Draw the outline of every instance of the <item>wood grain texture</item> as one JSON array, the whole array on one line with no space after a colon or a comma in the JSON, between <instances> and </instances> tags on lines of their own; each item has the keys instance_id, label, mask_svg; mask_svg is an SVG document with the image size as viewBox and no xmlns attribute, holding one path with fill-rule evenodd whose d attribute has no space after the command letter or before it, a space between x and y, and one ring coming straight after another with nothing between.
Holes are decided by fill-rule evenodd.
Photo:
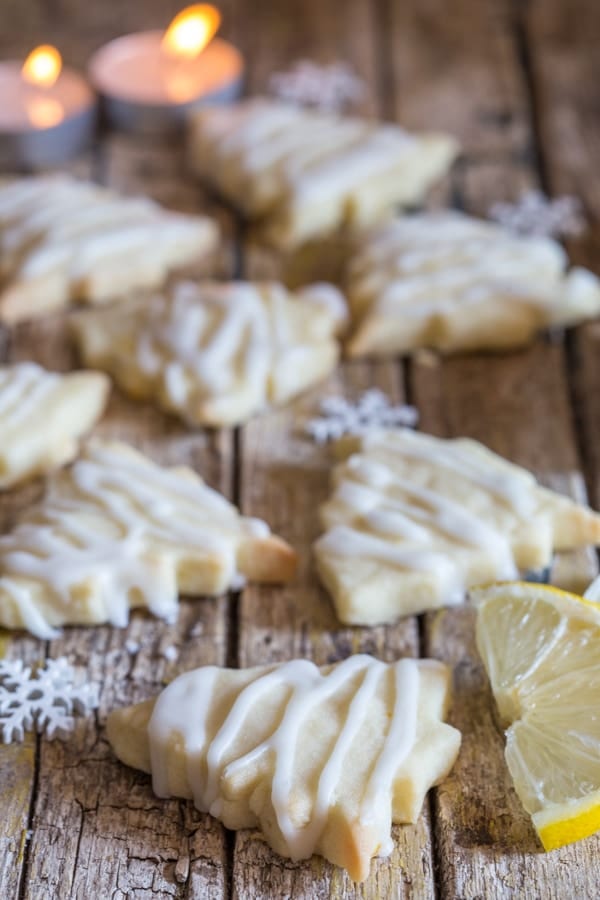
<instances>
[{"instance_id":1,"label":"wood grain texture","mask_svg":"<svg viewBox=\"0 0 600 900\"><path fill-rule=\"evenodd\" d=\"M37 735L27 733L23 744L0 745L0 775L4 789L0 794L0 857L3 861L0 871L0 896L16 897L22 889L33 833L33 805L39 779L39 756L41 741ZM0 630L0 658L20 659L28 666L42 665L47 655L47 644L20 633L15 634ZM13 491L4 492L0 497L0 527L2 534L11 528L20 510L37 501L43 491L43 483L40 478ZM36 358L23 340L24 328L9 329L0 327L0 356L3 363L15 362L24 359ZM52 358L54 347L63 345L62 327L57 330L52 323L44 331L43 338L36 349L39 353L38 360L43 363L45 354ZM92 156L88 153L69 167L72 174L90 178L93 166ZM69 357L62 359L56 369L70 369ZM55 356L60 360L61 349Z\"/></svg>"},{"instance_id":2,"label":"wood grain texture","mask_svg":"<svg viewBox=\"0 0 600 900\"><path fill-rule=\"evenodd\" d=\"M352 398L376 384L397 401L403 396L401 369L394 363L375 366L367 364L345 365L325 384L284 409L245 426L240 433L241 479L241 502L244 513L263 517L296 548L301 558L297 581L277 591L258 586L247 589L240 599L238 630L238 664L242 666L301 657L310 658L321 664L339 660L362 651L387 660L419 653L419 637L415 618L389 628L361 629L340 627L327 594L319 584L311 554L311 545L319 533L317 506L327 498L332 460L327 447L316 447L302 432L302 422L318 412L318 398L336 392ZM362 885L353 885L345 874L319 858L297 863L280 859L258 838L244 831L236 836L233 875L233 895L240 898L293 897L303 898L348 897L433 897L433 858L427 805L416 826L394 827L395 851L389 860L373 861L370 878ZM384 98L380 89L376 6L359 0L346 3L342 17L336 4L295 2L284 5L259 6L248 22L251 67L250 90L264 91L271 71L287 67L311 46L311 58L325 63L342 57L349 61L367 85L363 101L354 111L367 116L383 109ZM306 258L292 261L259 252L248 242L245 248L245 274L256 277L285 275L287 282L298 280L289 274L295 266L307 280ZM326 263L331 264L331 247L324 248ZM318 258L319 248L310 247L308 253ZM314 268L318 273L322 262L320 257Z\"/></svg>"},{"instance_id":3,"label":"wood grain texture","mask_svg":"<svg viewBox=\"0 0 600 900\"><path fill-rule=\"evenodd\" d=\"M540 156L548 192L553 195L573 194L581 198L588 225L582 235L566 242L573 262L600 273L600 175L598 171L598 155L600 151L600 121L597 86L600 78L600 61L597 50L600 33L600 7L578 0L567 8L554 0L543 3L538 0L530 5L524 24L530 48L531 79L537 102L537 121ZM589 491L594 505L600 504L600 434L598 418L600 330L598 323L591 323L578 329L569 347L572 397Z\"/></svg>"},{"instance_id":4,"label":"wood grain texture","mask_svg":"<svg viewBox=\"0 0 600 900\"><path fill-rule=\"evenodd\" d=\"M229 599L182 600L178 622L171 626L138 612L133 614L129 628L71 628L49 646L50 657L64 656L86 670L88 678L102 685L101 704L96 717L79 726L70 742L39 740L38 764L23 896L32 898L129 896L184 897L188 888L197 896L221 897L226 895L226 851L224 831L212 818L198 814L190 804L164 803L153 796L149 779L118 764L103 736L103 722L110 709L154 695L177 673L202 664L223 664L227 655ZM148 405L132 403L114 389L107 413L94 432L100 436L128 441L163 465L186 464L199 471L206 482L232 497L233 442L231 433L192 431ZM207 207L194 188L183 189L177 174L178 157L167 146L141 152L123 138L105 143L100 168L105 183L132 193L141 190L169 206L189 211ZM17 327L10 341L9 360L34 359L54 371L75 368L78 362L68 340L64 314ZM23 782L31 787L33 745L31 739L22 749ZM175 660L170 662L163 655L166 648L174 648ZM126 647L127 640L140 646L132 655Z\"/></svg>"},{"instance_id":5,"label":"wood grain texture","mask_svg":"<svg viewBox=\"0 0 600 900\"><path fill-rule=\"evenodd\" d=\"M310 547L320 532L316 513L318 505L328 497L332 459L328 447L318 447L301 432L304 421L318 412L318 396L340 392L351 399L368 387L377 385L396 401L402 398L400 374L396 365L389 363L371 367L367 364L345 364L324 388L310 393L283 410L248 424L242 430L242 508L244 513L265 518L299 551L301 567L296 581L280 590L256 586L247 589L240 600L238 662L240 666L305 657L323 664L343 659L351 654L365 652L386 660L419 654L418 630L414 618L391 626L366 629L343 627L337 621L329 598L317 579ZM390 859L373 861L370 878L362 885L353 885L345 874L317 858L296 864L282 860L246 833L237 837L234 861L234 896L264 898L271 896L373 898L384 897L433 896L433 868L427 808L416 826L395 827L395 849Z\"/></svg>"},{"instance_id":6,"label":"wood grain texture","mask_svg":"<svg viewBox=\"0 0 600 900\"><path fill-rule=\"evenodd\" d=\"M509 153L517 157L527 153L530 144L529 123L529 101L523 85L515 54L513 34L513 5L507 0L455 0L450 11L444 0L411 1L401 3L385 0L386 15L381 31L392 81L388 86L388 104L393 115L409 127L447 130L459 138L467 156L495 156Z\"/></svg>"},{"instance_id":7,"label":"wood grain texture","mask_svg":"<svg viewBox=\"0 0 600 900\"><path fill-rule=\"evenodd\" d=\"M427 616L426 652L455 666L453 723L463 732L463 743L458 762L444 787L436 791L436 833L441 855L442 895L450 897L593 897L593 887L599 876L594 860L598 847L598 837L547 855L541 852L529 820L514 793L503 756L503 739L494 717L494 705L484 671L473 643L473 613L466 608ZM560 348L538 343L531 350L487 360L484 379L481 358L458 359L442 364L435 376L431 366L413 377L424 429L447 436L466 435L477 439L516 462L546 476L544 480L557 488L570 486L568 477L559 478L558 472L570 473L575 457L564 378L560 365ZM568 574L570 587L589 581L594 572L595 560L577 558L575 568L572 557L557 563L557 578L563 582ZM532 413L537 423L550 422L550 427L530 427ZM420 401L422 386L426 392Z\"/></svg>"},{"instance_id":8,"label":"wood grain texture","mask_svg":"<svg viewBox=\"0 0 600 900\"><path fill-rule=\"evenodd\" d=\"M12 897L17 896L24 866L25 852L29 837L29 814L36 770L35 761L37 741L34 735L28 734L22 744L0 745L0 782L5 788L0 794L0 858L2 862L0 869L0 896ZM38 641L22 636L16 641L10 640L7 635L0 632L0 658L22 659L27 666L43 660L44 655ZM0 528L3 533L10 528L16 514L20 508L35 498L39 490L37 485L29 485L18 490L2 494L0 498ZM7 329L0 328L0 356L3 363L9 358L10 339Z\"/></svg>"},{"instance_id":9,"label":"wood grain texture","mask_svg":"<svg viewBox=\"0 0 600 900\"><path fill-rule=\"evenodd\" d=\"M522 32L508 4L460 4L463 15L449 21L435 4L405 4L396 16L393 36L398 64L395 109L413 124L437 114L431 124L452 127L464 144L465 154L454 176L454 199L467 210L484 216L494 200L516 199L523 189L538 185L540 176L536 170L537 138L531 116L535 99L528 94L528 73L523 64ZM435 791L434 811L441 895L445 897L592 897L600 873L594 861L598 838L547 855L540 853L534 831L515 794L503 759L503 739L495 721L493 700L473 640L473 613L467 609L444 611L426 616L425 652L455 666L453 723L463 732L463 746L456 766L445 784ZM573 421L567 357L559 336L555 342L542 338L526 351L496 356L474 354L445 360L423 353L410 368L411 398L420 409L422 429L443 436L470 436L538 474L548 485L582 496L581 464ZM558 559L551 574L564 586L581 589L597 571L595 554L577 554ZM418 82L418 91L410 91L411 77Z\"/></svg>"},{"instance_id":10,"label":"wood grain texture","mask_svg":"<svg viewBox=\"0 0 600 900\"><path fill-rule=\"evenodd\" d=\"M49 645L18 635L1 636L0 652L30 661L64 654L103 685L99 714L79 724L72 741L65 744L28 737L24 744L0 748L0 898L77 898L299 898L596 898L600 882L598 837L544 856L509 781L489 688L473 644L472 611L452 609L383 629L341 628L310 562L310 544L318 532L316 506L327 494L331 462L327 448L317 448L297 430L325 391L353 396L375 383L397 400L407 394L420 407L422 430L441 435L468 434L536 472L545 483L583 499L582 463L592 502L600 506L600 325L578 329L567 341L541 339L528 351L491 357L475 355L444 361L429 353L418 354L405 379L397 363L345 365L327 384L287 408L249 423L239 434L190 432L148 405L133 404L115 391L98 433L130 441L160 462L187 462L250 514L262 516L298 548L302 563L297 581L284 589L251 587L234 599L182 601L179 622L171 627L136 612L127 630L71 628ZM454 665L455 700L451 719L464 733L464 745L455 771L433 795L416 827L396 827L392 859L374 862L370 879L359 887L320 858L297 864L277 857L253 831L230 835L187 803L155 799L148 778L116 763L104 738L103 721L110 708L150 696L179 671L212 662L243 665L306 656L322 662L340 659L359 650L387 659L428 653ZM568 245L574 260L596 268L600 253L600 116L598 110L600 7L589 0L457 0L450 9L440 0L346 0L285 0L226 0L223 33L245 50L250 92L264 91L270 73L304 57L323 62L346 57L368 86L360 112L392 118L413 129L445 128L460 137L465 153L454 173L431 196L433 206L450 202L484 215L494 200L516 198L523 189L542 183L554 193L573 192L582 196L592 226L585 237ZM41 40L55 41L69 63L83 68L91 51L108 39L129 30L164 26L179 5L172 1L82 4L79 0L0 0L0 57L20 56ZM185 175L181 144L104 135L94 153L73 166L129 193L144 192L175 208L218 215L226 238L218 273L229 275L240 259L239 224ZM1 335L2 358L35 360L65 371L76 364L60 316ZM597 570L594 552L559 557L552 572L554 582L579 587ZM7 529L17 511L37 498L43 486L37 482L0 500L0 524ZM245 246L245 276L281 272L281 260L258 257ZM140 644L137 654L124 649L127 638ZM177 658L170 663L162 653L175 646Z\"/></svg>"}]
</instances>

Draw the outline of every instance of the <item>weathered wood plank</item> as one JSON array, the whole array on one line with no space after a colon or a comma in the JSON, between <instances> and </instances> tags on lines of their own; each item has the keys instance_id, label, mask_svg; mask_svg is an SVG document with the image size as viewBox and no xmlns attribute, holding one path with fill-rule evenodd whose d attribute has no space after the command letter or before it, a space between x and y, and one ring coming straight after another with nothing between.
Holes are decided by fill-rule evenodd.
<instances>
[{"instance_id":1,"label":"weathered wood plank","mask_svg":"<svg viewBox=\"0 0 600 900\"><path fill-rule=\"evenodd\" d=\"M447 126L462 140L466 156L456 172L454 198L469 211L485 214L494 200L517 197L523 188L537 184L535 135L532 127L526 74L520 64L520 35L510 5L462 2L449 18L436 3L393 5L393 42L396 65L396 111L411 125ZM514 793L503 759L503 739L494 721L493 702L473 641L473 615L469 609L443 611L426 617L425 651L455 666L453 722L464 733L460 758L448 780L435 793L436 846L441 895L445 897L591 896L598 877L593 857L597 849L597 838L549 855L540 854L533 830ZM423 430L445 436L468 435L480 440L496 451L528 467L556 487L572 487L580 464L571 414L566 358L563 346L542 339L528 351L500 356L471 355L442 361L431 354L420 354L410 368L411 399L418 404ZM553 573L562 580L585 582L594 570L594 558L580 556L559 562Z\"/></svg>"},{"instance_id":2,"label":"weathered wood plank","mask_svg":"<svg viewBox=\"0 0 600 900\"><path fill-rule=\"evenodd\" d=\"M28 734L23 744L0 745L0 779L5 788L0 795L0 857L3 863L0 869L0 896L12 897L18 894L28 838L29 812L35 772L36 737ZM0 633L0 658L21 659L28 665L40 659L39 642L26 637L15 643L3 629ZM37 492L36 486L2 494L0 498L0 526L3 532L9 528L15 514L22 503L27 503ZM9 353L10 339L7 329L1 329L0 334L0 351L2 362L6 362Z\"/></svg>"},{"instance_id":3,"label":"weathered wood plank","mask_svg":"<svg viewBox=\"0 0 600 900\"><path fill-rule=\"evenodd\" d=\"M436 829L443 897L483 897L540 896L561 898L567 896L593 897L599 873L594 858L599 846L598 837L547 855L541 853L531 825L514 792L503 758L503 740L495 720L493 699L474 644L472 610L449 610L427 617L426 652L455 666L453 723L464 733L460 757L446 784L436 791ZM458 358L414 368L413 383L424 430L447 436L466 435L482 441L496 451L544 476L554 488L568 487L568 477L577 463L561 347L538 343L529 350L507 356ZM579 556L574 570L572 557L558 561L556 575L565 587L579 587L592 577L596 560Z\"/></svg>"},{"instance_id":4,"label":"weathered wood plank","mask_svg":"<svg viewBox=\"0 0 600 900\"><path fill-rule=\"evenodd\" d=\"M317 506L327 497L332 460L327 448L318 448L300 433L301 421L318 410L318 398L334 391L351 397L376 384L397 400L403 395L401 370L392 363L373 367L366 364L343 367L326 385L313 391L289 407L246 425L241 431L241 499L244 512L266 518L298 549L301 563L297 581L280 591L251 587L240 597L238 656L239 666L306 656L322 663L342 659L355 652L368 652L386 660L419 653L419 638L415 619L390 628L356 629L340 627L325 591L320 587L311 557L311 545L319 532ZM301 3L297 0L284 7L254 8L248 15L247 47L251 65L249 85L252 92L264 92L270 73L306 56L319 62L347 59L366 83L366 94L358 112L368 115L384 111L379 83L381 70L377 52L378 12L375 5L356 0L346 3L341 17L338 3ZM280 859L254 835L245 831L236 835L232 890L235 898L264 898L272 896L316 897L433 897L433 866L427 806L416 827L394 828L395 850L390 860L374 861L370 878L361 886L353 885L342 871L317 858L296 864ZM271 264L270 276L282 273L282 260L266 258L247 246L245 275L264 278L264 266ZM305 258L288 262L285 274L289 281L308 277Z\"/></svg>"},{"instance_id":5,"label":"weathered wood plank","mask_svg":"<svg viewBox=\"0 0 600 900\"><path fill-rule=\"evenodd\" d=\"M225 897L227 888L225 835L216 822L195 812L190 804L164 803L153 797L149 779L122 766L114 758L103 736L102 722L110 709L154 694L177 673L201 664L224 663L227 651L229 598L182 601L178 622L171 626L135 612L127 630L66 628L64 636L50 644L50 656L66 656L86 669L86 676L102 685L100 709L96 717L79 725L72 740L67 743L40 741L38 789L34 800L33 821L24 897L45 897L136 896L170 897L197 896ZM99 435L125 439L163 464L191 464L211 485L232 496L233 441L231 433L190 431L173 419L163 415L148 405L134 404L114 390L107 414L96 430ZM105 146L103 165L104 181L132 192L140 189L169 205L190 210L199 208L198 193L190 185L182 190L177 157L169 148L154 147L149 151L116 138ZM58 316L16 329L12 342L11 359L33 358L53 369L71 369L77 364L66 335L65 316ZM128 640L139 646L139 651L131 654L125 646ZM174 660L164 658L166 648L172 648Z\"/></svg>"},{"instance_id":6,"label":"weathered wood plank","mask_svg":"<svg viewBox=\"0 0 600 900\"><path fill-rule=\"evenodd\" d=\"M0 869L0 896L13 897L18 895L28 858L32 809L31 805L37 789L38 771L39 737L28 733L22 745L0 745L0 779L5 788L0 794L0 858L4 862ZM12 659L20 659L27 665L41 665L47 654L47 644L25 635L0 629L0 656ZM18 512L38 499L43 489L42 479L38 479L22 487L3 493L0 499L0 533L9 530ZM22 352L22 328L10 329L3 327L0 332L0 356L3 363L32 358L29 352ZM91 154L85 154L69 166L69 171L82 177L90 177L93 161ZM51 352L52 341L41 341L40 353Z\"/></svg>"},{"instance_id":7,"label":"weathered wood plank","mask_svg":"<svg viewBox=\"0 0 600 900\"><path fill-rule=\"evenodd\" d=\"M311 555L311 544L319 533L317 506L327 498L332 460L327 448L315 446L301 431L301 423L317 411L319 395L337 392L352 398L367 387L378 385L397 401L402 396L399 370L393 363L374 366L355 364L344 366L325 388L313 391L285 409L246 425L242 430L242 507L245 513L266 518L296 548L300 556L300 570L296 581L282 589L249 587L240 598L238 665L243 666L302 657L316 660L320 665L342 659L355 652L366 652L388 660L419 653L417 624L413 618L394 626L367 629L342 627L337 621L330 600L318 581ZM272 896L316 897L433 897L433 874L426 808L417 825L394 828L395 850L389 860L374 861L370 878L361 886L353 886L345 874L318 858L296 864L281 860L251 834L243 832L237 837L234 864L234 896L241 898L264 898ZM263 868L269 863L268 877Z\"/></svg>"},{"instance_id":8,"label":"weathered wood plank","mask_svg":"<svg viewBox=\"0 0 600 900\"><path fill-rule=\"evenodd\" d=\"M23 744L0 745L0 779L3 789L0 794L0 896L9 898L18 895L29 836L29 813L36 771L37 740L35 735L27 734ZM0 658L20 659L28 666L44 660L45 648L38 640L21 635L17 637L0 628ZM10 527L15 515L22 505L32 501L40 491L38 485L34 484L3 494L0 498L0 529L2 533ZM8 342L3 342L2 350L8 352Z\"/></svg>"},{"instance_id":9,"label":"weathered wood plank","mask_svg":"<svg viewBox=\"0 0 600 900\"><path fill-rule=\"evenodd\" d=\"M600 177L598 173L598 149L600 145L600 118L597 101L597 87L600 76L600 62L597 51L600 34L600 9L596 3L579 0L567 6L554 0L542 4L536 0L530 4L523 24L530 45L531 77L536 98L540 151L548 191L553 194L574 194L580 198L585 210L588 228L580 237L567 241L568 250L574 262L600 273ZM591 497L594 505L600 505L600 436L597 399L600 388L600 370L598 366L600 347L600 328L597 322L577 329L569 347L570 352L574 414L580 429L580 445Z\"/></svg>"},{"instance_id":10,"label":"weathered wood plank","mask_svg":"<svg viewBox=\"0 0 600 900\"><path fill-rule=\"evenodd\" d=\"M597 4L579 0L568 7L554 0L542 4L536 0L524 10L522 27L529 47L530 78L536 102L536 123L538 131L539 155L542 164L546 189L552 194L574 194L581 199L586 212L587 228L581 236L567 240L567 248L573 262L599 272L600 236L600 181L597 170L597 150L600 140L600 119L596 107L596 86L600 77L600 62L596 51L600 30L600 9ZM600 384L599 354L600 348L600 331L597 322L574 329L570 336L568 350L572 413L578 428L579 448L593 505L600 506L600 436L596 403Z\"/></svg>"},{"instance_id":11,"label":"weathered wood plank","mask_svg":"<svg viewBox=\"0 0 600 900\"><path fill-rule=\"evenodd\" d=\"M376 113L380 108L377 86L377 58L374 51L374 36L377 10L374 5L360 0L347 0L341 16L339 5L333 2L307 2L303 0L290 0L285 4L256 3L248 7L240 6L238 10L239 31L244 34L244 49L249 63L247 85L249 94L263 93L267 90L269 77L273 72L288 68L299 59L306 58L325 64L343 59L350 62L366 86L366 94L360 104L362 114Z\"/></svg>"},{"instance_id":12,"label":"weathered wood plank","mask_svg":"<svg viewBox=\"0 0 600 900\"><path fill-rule=\"evenodd\" d=\"M516 59L512 30L512 5L506 0L457 0L450 11L443 0L430 0L426 3L384 1L387 21L381 35L387 45L386 58L391 61L392 82L389 89L394 116L409 127L444 129L459 137L468 156L495 156L510 154L517 158L527 153L531 144L528 119L528 99L524 90Z\"/></svg>"},{"instance_id":13,"label":"weathered wood plank","mask_svg":"<svg viewBox=\"0 0 600 900\"><path fill-rule=\"evenodd\" d=\"M472 640L472 617L469 611L448 612L430 619L427 644L431 652L456 665L455 723L463 732L463 750L445 790L437 792L437 833L442 855L443 890L450 896L511 896L511 891L560 897L573 888L578 896L588 896L595 876L591 864L597 845L595 840L547 856L540 853L531 825L515 797L503 759L503 743L494 721L493 704ZM567 486L567 476L579 467L570 410L565 355L562 346L541 340L528 350L500 357L473 357L443 361L438 368L438 398L436 411L419 402L425 422L437 419L436 429L448 435L468 435L480 440L501 454L535 471L555 487ZM579 566L573 571L573 558L558 563L558 577L570 587L582 587L594 573L594 559L577 557ZM413 379L418 396L421 376L417 368ZM568 858L576 870L566 874L563 864ZM431 379L431 366L422 380Z\"/></svg>"}]
</instances>

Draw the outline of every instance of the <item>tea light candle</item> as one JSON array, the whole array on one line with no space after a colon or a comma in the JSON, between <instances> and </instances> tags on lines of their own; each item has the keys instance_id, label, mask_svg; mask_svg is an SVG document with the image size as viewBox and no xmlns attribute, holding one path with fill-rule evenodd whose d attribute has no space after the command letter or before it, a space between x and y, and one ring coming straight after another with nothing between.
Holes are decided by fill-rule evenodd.
<instances>
[{"instance_id":1,"label":"tea light candle","mask_svg":"<svg viewBox=\"0 0 600 900\"><path fill-rule=\"evenodd\" d=\"M167 31L148 31L131 34L114 40L102 47L91 59L89 69L91 81L101 95L107 116L111 124L125 131L150 134L172 131L182 125L188 112L204 104L226 102L235 99L241 91L244 66L241 54L232 44L220 39L213 39L220 23L220 13L208 3L187 7L175 17Z\"/></svg>"},{"instance_id":2,"label":"tea light candle","mask_svg":"<svg viewBox=\"0 0 600 900\"><path fill-rule=\"evenodd\" d=\"M60 53L53 47L45 45L37 48L28 56L24 64L17 61L0 61L0 168L7 169L40 168L63 162L84 149L92 135L95 119L95 103L93 94L85 80L72 69L63 68Z\"/></svg>"}]
</instances>

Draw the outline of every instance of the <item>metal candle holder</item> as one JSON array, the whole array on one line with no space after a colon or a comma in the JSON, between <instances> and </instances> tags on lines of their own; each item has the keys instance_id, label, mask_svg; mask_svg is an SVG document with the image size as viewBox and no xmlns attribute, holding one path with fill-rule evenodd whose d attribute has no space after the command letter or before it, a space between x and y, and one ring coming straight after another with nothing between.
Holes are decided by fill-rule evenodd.
<instances>
[{"instance_id":1,"label":"metal candle holder","mask_svg":"<svg viewBox=\"0 0 600 900\"><path fill-rule=\"evenodd\" d=\"M55 100L63 107L63 117L59 122L46 126L37 126L26 121L26 106L24 100L22 121L17 117L13 123L7 118L4 122L0 113L0 170L19 170L52 166L65 161L76 155L88 146L94 133L96 117L96 103L93 94L82 77L72 70L66 69L61 74L55 85L51 89L39 90L40 98ZM7 97L12 96L17 98L16 105L20 107L20 96L24 91L21 73L21 63L16 61L0 62L0 87Z\"/></svg>"},{"instance_id":2,"label":"metal candle holder","mask_svg":"<svg viewBox=\"0 0 600 900\"><path fill-rule=\"evenodd\" d=\"M122 131L139 134L154 135L172 132L181 128L190 112L203 106L234 101L240 94L243 84L244 64L241 54L232 44L216 38L195 59L181 64L192 83L197 82L198 92L193 97L178 101L167 96L166 88L161 82L161 43L163 31L149 31L120 37L103 46L93 55L89 65L90 80L101 97L103 111L108 124Z\"/></svg>"}]
</instances>

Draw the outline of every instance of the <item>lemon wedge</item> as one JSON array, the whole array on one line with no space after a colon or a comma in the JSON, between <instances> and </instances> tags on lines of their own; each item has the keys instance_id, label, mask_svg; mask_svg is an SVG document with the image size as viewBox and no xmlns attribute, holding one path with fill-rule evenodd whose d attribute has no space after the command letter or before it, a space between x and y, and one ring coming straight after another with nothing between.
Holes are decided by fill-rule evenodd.
<instances>
[{"instance_id":1,"label":"lemon wedge","mask_svg":"<svg viewBox=\"0 0 600 900\"><path fill-rule=\"evenodd\" d=\"M550 850L583 838L600 829L600 606L591 599L568 593L546 585L518 582L510 582L473 589L470 593L477 610L476 639L479 652L485 665L506 735L506 759L518 796L531 817L544 848Z\"/></svg>"}]
</instances>

